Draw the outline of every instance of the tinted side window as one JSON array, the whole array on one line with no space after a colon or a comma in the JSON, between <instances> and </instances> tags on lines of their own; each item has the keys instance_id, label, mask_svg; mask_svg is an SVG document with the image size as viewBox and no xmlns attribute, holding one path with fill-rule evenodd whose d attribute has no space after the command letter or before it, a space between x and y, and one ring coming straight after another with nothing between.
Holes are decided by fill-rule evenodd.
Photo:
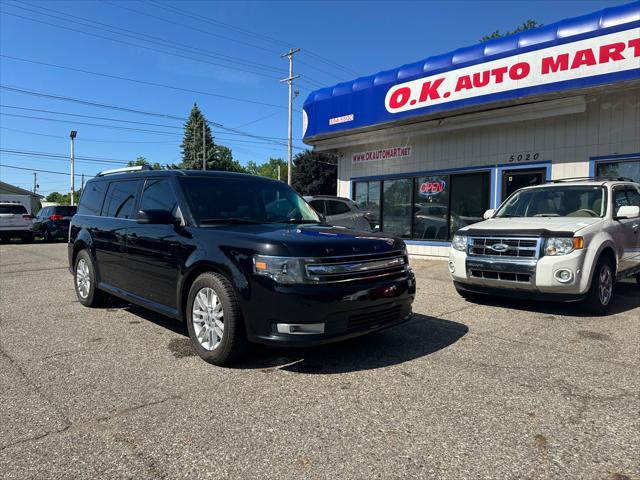
<instances>
[{"instance_id":1,"label":"tinted side window","mask_svg":"<svg viewBox=\"0 0 640 480\"><path fill-rule=\"evenodd\" d=\"M85 215L100 215L102 205L106 188L106 182L89 182L85 187L77 211L78 214Z\"/></svg>"},{"instance_id":2,"label":"tinted side window","mask_svg":"<svg viewBox=\"0 0 640 480\"><path fill-rule=\"evenodd\" d=\"M138 188L139 182L135 180L131 181L119 181L110 183L106 196L102 210L102 216L121 218L132 218L133 214L133 207L135 203L135 198Z\"/></svg>"},{"instance_id":3,"label":"tinted side window","mask_svg":"<svg viewBox=\"0 0 640 480\"><path fill-rule=\"evenodd\" d=\"M640 208L640 194L635 188L631 187L627 187L626 191L628 200L629 201L629 205L635 206L639 206Z\"/></svg>"},{"instance_id":4,"label":"tinted side window","mask_svg":"<svg viewBox=\"0 0 640 480\"><path fill-rule=\"evenodd\" d=\"M617 215L620 207L630 205L626 193L625 189L621 188L616 188L618 189L614 189L613 199L614 205L613 204L614 210L614 215Z\"/></svg>"},{"instance_id":5,"label":"tinted side window","mask_svg":"<svg viewBox=\"0 0 640 480\"><path fill-rule=\"evenodd\" d=\"M49 215L49 208L51 207L45 207L39 212L38 217L40 219L44 219L48 217Z\"/></svg>"},{"instance_id":6,"label":"tinted side window","mask_svg":"<svg viewBox=\"0 0 640 480\"><path fill-rule=\"evenodd\" d=\"M336 215L340 214L349 213L350 211L348 206L342 202L336 201L326 201L327 211L327 215Z\"/></svg>"},{"instance_id":7,"label":"tinted side window","mask_svg":"<svg viewBox=\"0 0 640 480\"><path fill-rule=\"evenodd\" d=\"M176 216L177 204L177 200L174 192L172 188L170 180L166 179L148 179L145 183L142 195L139 210L163 210L170 211Z\"/></svg>"},{"instance_id":8,"label":"tinted side window","mask_svg":"<svg viewBox=\"0 0 640 480\"><path fill-rule=\"evenodd\" d=\"M76 211L76 207L74 206L56 206L58 207L53 207L53 213L61 215L68 217L75 215Z\"/></svg>"},{"instance_id":9,"label":"tinted side window","mask_svg":"<svg viewBox=\"0 0 640 480\"><path fill-rule=\"evenodd\" d=\"M314 200L309 202L309 203L316 211L320 213L325 214L325 202L321 200Z\"/></svg>"}]
</instances>

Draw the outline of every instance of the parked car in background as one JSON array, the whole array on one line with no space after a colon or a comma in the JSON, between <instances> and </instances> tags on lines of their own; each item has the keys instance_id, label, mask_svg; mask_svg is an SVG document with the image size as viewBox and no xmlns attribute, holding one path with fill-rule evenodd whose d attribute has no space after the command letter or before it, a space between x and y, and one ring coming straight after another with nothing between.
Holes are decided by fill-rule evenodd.
<instances>
[{"instance_id":1,"label":"parked car in background","mask_svg":"<svg viewBox=\"0 0 640 480\"><path fill-rule=\"evenodd\" d=\"M351 229L369 231L374 227L371 223L371 213L362 210L350 199L342 197L323 195L317 195L315 196L305 196L304 198L316 211L324 216L328 224L336 226L342 226Z\"/></svg>"},{"instance_id":2,"label":"parked car in background","mask_svg":"<svg viewBox=\"0 0 640 480\"><path fill-rule=\"evenodd\" d=\"M41 209L39 213L34 217L32 229L34 236L39 236L43 238L45 242L50 242L59 239L67 239L68 235L70 220L76 212L77 206L57 206L47 206Z\"/></svg>"},{"instance_id":3,"label":"parked car in background","mask_svg":"<svg viewBox=\"0 0 640 480\"><path fill-rule=\"evenodd\" d=\"M104 172L86 183L76 215L72 217L68 246L69 264L79 302L88 307L97 306L110 294L185 322L194 348L201 358L213 364L228 363L243 354L249 342L281 346L307 346L332 342L365 334L402 323L410 318L416 287L403 240L386 234L366 233L326 225L309 204L285 183L252 175L194 170L132 171L132 166L126 173Z\"/></svg>"},{"instance_id":4,"label":"parked car in background","mask_svg":"<svg viewBox=\"0 0 640 480\"><path fill-rule=\"evenodd\" d=\"M496 211L490 210L485 213L485 221L459 229L453 239L449 259L449 269L456 288L461 295L467 297L478 294L531 297L543 300L580 301L593 313L605 313L611 302L616 281L634 276L640 285L640 184L629 181L557 181L550 184L523 188L510 195Z\"/></svg>"},{"instance_id":5,"label":"parked car in background","mask_svg":"<svg viewBox=\"0 0 640 480\"><path fill-rule=\"evenodd\" d=\"M17 201L2 201L0 204L0 240L4 242L12 238L19 237L26 243L31 242L33 238L32 231L32 218L24 204Z\"/></svg>"}]
</instances>

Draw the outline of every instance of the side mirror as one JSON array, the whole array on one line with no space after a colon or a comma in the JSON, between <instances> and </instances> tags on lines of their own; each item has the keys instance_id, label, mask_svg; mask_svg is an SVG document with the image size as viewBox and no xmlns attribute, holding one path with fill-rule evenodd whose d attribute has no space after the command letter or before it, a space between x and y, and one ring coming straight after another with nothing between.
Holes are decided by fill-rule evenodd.
<instances>
[{"instance_id":1,"label":"side mirror","mask_svg":"<svg viewBox=\"0 0 640 480\"><path fill-rule=\"evenodd\" d=\"M321 213L316 211L316 212L319 217L322 224L326 224L326 217L325 215Z\"/></svg>"},{"instance_id":2,"label":"side mirror","mask_svg":"<svg viewBox=\"0 0 640 480\"><path fill-rule=\"evenodd\" d=\"M615 214L615 219L629 219L636 218L640 216L640 206L623 206L618 209L616 216Z\"/></svg>"},{"instance_id":3,"label":"side mirror","mask_svg":"<svg viewBox=\"0 0 640 480\"><path fill-rule=\"evenodd\" d=\"M485 211L482 218L486 220L492 218L495 212L495 209L489 209Z\"/></svg>"},{"instance_id":4,"label":"side mirror","mask_svg":"<svg viewBox=\"0 0 640 480\"><path fill-rule=\"evenodd\" d=\"M142 224L153 224L166 225L175 224L179 221L170 211L164 210L140 210L137 215L136 219L137 223Z\"/></svg>"}]
</instances>

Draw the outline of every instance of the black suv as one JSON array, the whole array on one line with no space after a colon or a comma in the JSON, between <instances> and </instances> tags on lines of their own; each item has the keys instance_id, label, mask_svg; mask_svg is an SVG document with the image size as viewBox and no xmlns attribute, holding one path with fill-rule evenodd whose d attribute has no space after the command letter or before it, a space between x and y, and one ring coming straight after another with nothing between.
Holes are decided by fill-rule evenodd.
<instances>
[{"instance_id":1,"label":"black suv","mask_svg":"<svg viewBox=\"0 0 640 480\"><path fill-rule=\"evenodd\" d=\"M230 362L244 352L249 342L287 346L315 345L353 337L398 324L409 319L415 292L415 281L402 240L386 235L328 226L298 194L284 183L256 176L222 172L148 171L101 174L87 183L76 214L71 221L68 254L78 299L84 306L97 306L110 294L185 322L194 347L201 358L216 365Z\"/></svg>"},{"instance_id":2,"label":"black suv","mask_svg":"<svg viewBox=\"0 0 640 480\"><path fill-rule=\"evenodd\" d=\"M43 237L45 242L50 242L56 239L62 238L67 239L68 235L70 220L76 212L76 206L50 206L43 207L34 219L32 229L34 235Z\"/></svg>"}]
</instances>

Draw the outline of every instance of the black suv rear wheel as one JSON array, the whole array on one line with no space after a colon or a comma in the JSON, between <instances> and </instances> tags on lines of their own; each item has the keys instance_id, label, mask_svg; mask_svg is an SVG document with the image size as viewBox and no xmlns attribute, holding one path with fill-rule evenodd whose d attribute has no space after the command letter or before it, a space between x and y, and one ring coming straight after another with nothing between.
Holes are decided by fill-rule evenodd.
<instances>
[{"instance_id":1,"label":"black suv rear wheel","mask_svg":"<svg viewBox=\"0 0 640 480\"><path fill-rule=\"evenodd\" d=\"M188 331L194 348L200 357L207 362L217 365L227 364L237 359L246 352L248 345L240 306L233 288L228 280L222 275L210 272L199 275L191 286L188 297L186 314Z\"/></svg>"},{"instance_id":2,"label":"black suv rear wheel","mask_svg":"<svg viewBox=\"0 0 640 480\"><path fill-rule=\"evenodd\" d=\"M96 277L94 264L88 251L82 249L77 255L74 266L74 282L76 294L79 301L82 305L89 307L98 307L104 305L108 297L106 293L96 288Z\"/></svg>"}]
</instances>

